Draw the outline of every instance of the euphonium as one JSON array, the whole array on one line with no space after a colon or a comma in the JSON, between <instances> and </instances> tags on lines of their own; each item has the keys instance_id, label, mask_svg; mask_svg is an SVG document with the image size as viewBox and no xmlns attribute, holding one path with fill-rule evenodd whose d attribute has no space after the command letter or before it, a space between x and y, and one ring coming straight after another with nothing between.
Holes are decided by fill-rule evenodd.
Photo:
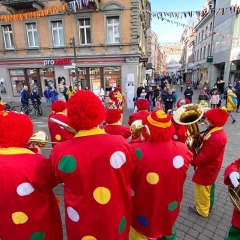
<instances>
[{"instance_id":1,"label":"euphonium","mask_svg":"<svg viewBox=\"0 0 240 240\"><path fill-rule=\"evenodd\" d=\"M229 185L228 192L229 196L231 201L238 212L240 212L240 185L237 187L235 188L232 184L230 187Z\"/></svg>"},{"instance_id":2,"label":"euphonium","mask_svg":"<svg viewBox=\"0 0 240 240\"><path fill-rule=\"evenodd\" d=\"M198 126L198 122L202 117L204 112L200 106L196 104L187 104L177 109L173 116L174 121L179 124L181 125L185 125L188 129L187 134L187 139L185 144L186 144L190 151L197 153L201 145L200 135Z\"/></svg>"},{"instance_id":3,"label":"euphonium","mask_svg":"<svg viewBox=\"0 0 240 240\"><path fill-rule=\"evenodd\" d=\"M146 132L149 138L151 138L150 130L149 129L147 125L143 125L142 122L142 120L137 120L135 121L131 124L130 129L132 136L136 138L140 138L143 142L144 139L142 135L142 131L145 127L146 131Z\"/></svg>"},{"instance_id":4,"label":"euphonium","mask_svg":"<svg viewBox=\"0 0 240 240\"><path fill-rule=\"evenodd\" d=\"M65 129L67 131L75 135L77 134L77 131L70 126L65 123L60 121L53 118L50 118L50 121L55 123L60 126L60 127Z\"/></svg>"}]
</instances>

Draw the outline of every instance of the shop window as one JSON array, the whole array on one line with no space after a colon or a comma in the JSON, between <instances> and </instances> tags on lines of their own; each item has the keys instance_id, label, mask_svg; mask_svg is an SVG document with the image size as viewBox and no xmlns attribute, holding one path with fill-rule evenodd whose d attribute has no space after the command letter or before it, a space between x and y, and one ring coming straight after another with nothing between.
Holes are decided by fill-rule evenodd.
<instances>
[{"instance_id":1,"label":"shop window","mask_svg":"<svg viewBox=\"0 0 240 240\"><path fill-rule=\"evenodd\" d=\"M39 46L38 35L37 31L37 27L36 23L27 23L26 26L27 39L28 43L28 47L37 47Z\"/></svg>"},{"instance_id":2,"label":"shop window","mask_svg":"<svg viewBox=\"0 0 240 240\"><path fill-rule=\"evenodd\" d=\"M20 96L20 94L24 86L25 84L26 86L26 80L24 75L24 71L23 69L19 69L17 70L11 70L9 71L10 75L10 80L13 92L13 96L15 97Z\"/></svg>"},{"instance_id":3,"label":"shop window","mask_svg":"<svg viewBox=\"0 0 240 240\"><path fill-rule=\"evenodd\" d=\"M71 69L69 73L70 78L70 82L71 86L78 86L80 89L84 89L86 86L86 79L87 69L85 68L78 68L78 81L76 80L75 73L75 69Z\"/></svg>"},{"instance_id":4,"label":"shop window","mask_svg":"<svg viewBox=\"0 0 240 240\"><path fill-rule=\"evenodd\" d=\"M12 27L9 23L9 25L3 25L2 28L3 37L5 49L12 49L14 48L14 44L13 35Z\"/></svg>"},{"instance_id":5,"label":"shop window","mask_svg":"<svg viewBox=\"0 0 240 240\"><path fill-rule=\"evenodd\" d=\"M119 16L117 17L107 17L107 42L110 43L119 43L120 41L120 20Z\"/></svg>"},{"instance_id":6,"label":"shop window","mask_svg":"<svg viewBox=\"0 0 240 240\"><path fill-rule=\"evenodd\" d=\"M106 91L107 92L109 92L113 86L114 87L121 86L121 67L104 67L104 83Z\"/></svg>"},{"instance_id":7,"label":"shop window","mask_svg":"<svg viewBox=\"0 0 240 240\"><path fill-rule=\"evenodd\" d=\"M64 44L64 38L63 29L63 25L62 21L52 21L51 24L52 33L53 45L56 47L65 45Z\"/></svg>"},{"instance_id":8,"label":"shop window","mask_svg":"<svg viewBox=\"0 0 240 240\"><path fill-rule=\"evenodd\" d=\"M54 68L43 68L39 70L40 76L41 85L43 90L45 90L46 85L49 89L50 89L54 88L52 87L56 88L55 77L55 72Z\"/></svg>"},{"instance_id":9,"label":"shop window","mask_svg":"<svg viewBox=\"0 0 240 240\"><path fill-rule=\"evenodd\" d=\"M80 19L79 22L79 34L80 44L90 44L91 42L91 30L90 19Z\"/></svg>"},{"instance_id":10,"label":"shop window","mask_svg":"<svg viewBox=\"0 0 240 240\"><path fill-rule=\"evenodd\" d=\"M101 81L100 72L100 68L89 68L89 74L91 89L96 95L98 95L100 91Z\"/></svg>"}]
</instances>

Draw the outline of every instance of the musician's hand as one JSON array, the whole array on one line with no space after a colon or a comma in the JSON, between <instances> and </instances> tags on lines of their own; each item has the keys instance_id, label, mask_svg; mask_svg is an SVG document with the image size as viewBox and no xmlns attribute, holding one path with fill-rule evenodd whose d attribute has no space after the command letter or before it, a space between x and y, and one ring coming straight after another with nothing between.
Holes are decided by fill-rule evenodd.
<instances>
[{"instance_id":1,"label":"musician's hand","mask_svg":"<svg viewBox=\"0 0 240 240\"><path fill-rule=\"evenodd\" d=\"M233 172L229 175L229 177L231 181L231 182L235 188L239 186L239 182L240 176L239 172L235 172L237 171Z\"/></svg>"}]
</instances>

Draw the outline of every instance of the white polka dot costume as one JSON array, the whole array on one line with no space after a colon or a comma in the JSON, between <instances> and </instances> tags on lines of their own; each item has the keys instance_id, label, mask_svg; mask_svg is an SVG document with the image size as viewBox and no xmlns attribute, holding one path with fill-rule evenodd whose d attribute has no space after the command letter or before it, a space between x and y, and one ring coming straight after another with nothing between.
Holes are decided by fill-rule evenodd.
<instances>
[{"instance_id":1,"label":"white polka dot costume","mask_svg":"<svg viewBox=\"0 0 240 240\"><path fill-rule=\"evenodd\" d=\"M64 193L66 213L66 224L68 240L76 240L76 235L78 240L105 240L109 239L124 240L128 239L129 231L131 220L130 176L137 162L137 158L134 151L133 147L126 142L121 136L115 136L106 134L102 129L89 130L87 136L81 136L77 134L75 138L55 146L51 156L51 159L53 163L54 173L59 180L64 183Z\"/></svg>"}]
</instances>

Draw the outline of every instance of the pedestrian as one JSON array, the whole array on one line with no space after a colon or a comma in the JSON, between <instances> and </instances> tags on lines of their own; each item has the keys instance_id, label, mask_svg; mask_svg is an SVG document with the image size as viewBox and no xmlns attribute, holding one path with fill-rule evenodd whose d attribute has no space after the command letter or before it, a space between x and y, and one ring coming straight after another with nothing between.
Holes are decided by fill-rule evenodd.
<instances>
[{"instance_id":1,"label":"pedestrian","mask_svg":"<svg viewBox=\"0 0 240 240\"><path fill-rule=\"evenodd\" d=\"M220 97L221 102L224 98L224 96L225 82L223 80L217 79L217 84L216 82L218 90Z\"/></svg>"},{"instance_id":2,"label":"pedestrian","mask_svg":"<svg viewBox=\"0 0 240 240\"><path fill-rule=\"evenodd\" d=\"M176 108L176 103L178 100L178 93L177 95L176 90L174 87L172 90L173 97L174 95L175 101L173 103L173 110L177 109Z\"/></svg>"},{"instance_id":3,"label":"pedestrian","mask_svg":"<svg viewBox=\"0 0 240 240\"><path fill-rule=\"evenodd\" d=\"M43 94L46 100L46 105L49 106L51 105L51 92L48 87L49 86L45 86L44 94Z\"/></svg>"},{"instance_id":4,"label":"pedestrian","mask_svg":"<svg viewBox=\"0 0 240 240\"><path fill-rule=\"evenodd\" d=\"M137 89L137 98L139 98L141 94L143 89L146 89L144 88L142 83L140 83L139 87Z\"/></svg>"},{"instance_id":5,"label":"pedestrian","mask_svg":"<svg viewBox=\"0 0 240 240\"><path fill-rule=\"evenodd\" d=\"M171 141L174 130L174 128L171 122L171 117L166 114L163 111L159 110L151 113L148 117L143 119L143 124L149 130L150 134L149 136L146 131L142 132L145 141L140 143L133 143L136 152L139 160L131 178L131 190L133 211L132 212L132 226L130 232L129 240L134 240L139 239L143 240L152 239L176 239L176 228L175 223L178 216L183 195L183 188L192 154L183 143ZM169 191L169 189L174 189L174 191ZM164 153L159 155L159 152Z\"/></svg>"},{"instance_id":6,"label":"pedestrian","mask_svg":"<svg viewBox=\"0 0 240 240\"><path fill-rule=\"evenodd\" d=\"M184 85L184 81L182 79L180 83L181 93L183 91Z\"/></svg>"},{"instance_id":7,"label":"pedestrian","mask_svg":"<svg viewBox=\"0 0 240 240\"><path fill-rule=\"evenodd\" d=\"M150 106L149 111L153 111L154 109L153 110L154 106L154 100L155 102L154 92L152 88L153 87L149 87L149 91L147 93L145 97L149 102Z\"/></svg>"},{"instance_id":8,"label":"pedestrian","mask_svg":"<svg viewBox=\"0 0 240 240\"><path fill-rule=\"evenodd\" d=\"M240 113L239 112L240 100L240 88L239 86L236 90L237 100L237 108L236 112Z\"/></svg>"},{"instance_id":9,"label":"pedestrian","mask_svg":"<svg viewBox=\"0 0 240 240\"><path fill-rule=\"evenodd\" d=\"M59 94L54 87L52 87L51 94L51 101L52 103L56 101L57 99L58 101L58 96Z\"/></svg>"},{"instance_id":10,"label":"pedestrian","mask_svg":"<svg viewBox=\"0 0 240 240\"><path fill-rule=\"evenodd\" d=\"M227 112L228 110L229 115L233 121L232 120L233 125L236 121L236 119L233 113L235 110L237 106L237 98L236 94L234 94L232 90L228 90L227 93L226 106Z\"/></svg>"},{"instance_id":11,"label":"pedestrian","mask_svg":"<svg viewBox=\"0 0 240 240\"><path fill-rule=\"evenodd\" d=\"M224 183L229 186L230 185L235 188L239 187L239 181L240 177L239 173L240 165L240 158L234 162L229 165L226 169L224 175ZM234 208L232 216L232 225L228 233L228 235L226 238L226 240L236 240L240 239L240 212L235 208Z\"/></svg>"},{"instance_id":12,"label":"pedestrian","mask_svg":"<svg viewBox=\"0 0 240 240\"><path fill-rule=\"evenodd\" d=\"M32 102L32 104L34 104L36 106L38 113L39 116L41 116L41 111L39 106L41 105L41 97L37 91L37 90L35 87L30 95L30 98Z\"/></svg>"},{"instance_id":13,"label":"pedestrian","mask_svg":"<svg viewBox=\"0 0 240 240\"><path fill-rule=\"evenodd\" d=\"M194 182L194 186L195 206L193 207L189 206L189 210L194 213L203 217L208 217L210 212L213 211L214 195L215 186L215 182L222 165L225 149L227 142L227 137L226 133L223 128L227 121L228 117L228 112L220 108L216 108L209 110L205 113L205 117L204 124L206 125L207 129L203 137L203 140L199 150L197 152L193 158L191 164L195 169L195 171L192 180Z\"/></svg>"},{"instance_id":14,"label":"pedestrian","mask_svg":"<svg viewBox=\"0 0 240 240\"><path fill-rule=\"evenodd\" d=\"M164 109L163 104L161 98L162 97L158 97L155 105L156 105L156 110L163 110Z\"/></svg>"},{"instance_id":15,"label":"pedestrian","mask_svg":"<svg viewBox=\"0 0 240 240\"><path fill-rule=\"evenodd\" d=\"M220 97L217 90L216 89L213 93L213 95L212 95L210 100L211 108L216 108L219 103Z\"/></svg>"},{"instance_id":16,"label":"pedestrian","mask_svg":"<svg viewBox=\"0 0 240 240\"><path fill-rule=\"evenodd\" d=\"M76 92L73 90L72 86L69 86L68 90L67 90L66 94L68 97L68 101Z\"/></svg>"},{"instance_id":17,"label":"pedestrian","mask_svg":"<svg viewBox=\"0 0 240 240\"><path fill-rule=\"evenodd\" d=\"M90 91L80 90L69 100L67 109L70 126L77 131L75 137L68 141L56 145L52 151L51 158L53 172L59 183L64 183L64 192L66 219L66 230L68 240L83 239L95 239L100 240L113 239L124 240L128 239L131 221L131 210L132 206L130 192L130 180L133 171L137 163L136 155L132 146L121 136L112 135L106 134L103 130L98 127L105 119L105 112L104 107L98 96Z\"/></svg>"},{"instance_id":18,"label":"pedestrian","mask_svg":"<svg viewBox=\"0 0 240 240\"><path fill-rule=\"evenodd\" d=\"M130 128L121 124L120 119L121 121L121 112L117 109L108 109L106 112L106 116L105 120L106 124L101 127L107 134L113 135L117 135L121 136L126 139L128 139L131 135Z\"/></svg>"},{"instance_id":19,"label":"pedestrian","mask_svg":"<svg viewBox=\"0 0 240 240\"><path fill-rule=\"evenodd\" d=\"M68 90L68 86L66 86L64 85L63 91L63 95L66 102L68 102L68 95L66 94Z\"/></svg>"},{"instance_id":20,"label":"pedestrian","mask_svg":"<svg viewBox=\"0 0 240 240\"><path fill-rule=\"evenodd\" d=\"M176 99L173 94L171 90L170 89L165 97L164 101L165 103L165 111L167 114L168 110L172 110L173 108L174 101L176 101Z\"/></svg>"},{"instance_id":21,"label":"pedestrian","mask_svg":"<svg viewBox=\"0 0 240 240\"><path fill-rule=\"evenodd\" d=\"M0 183L1 191L0 204L1 218L5 220L0 222L0 239L41 239L52 240L54 239L63 240L62 227L60 213L56 198L52 190L57 184L53 174L50 160L40 154L40 149L35 146L34 148L28 145L29 140L33 133L33 124L29 117L23 114L14 112L4 112L4 106L2 106L0 117L0 130L1 134L0 147Z\"/></svg>"},{"instance_id":22,"label":"pedestrian","mask_svg":"<svg viewBox=\"0 0 240 240\"><path fill-rule=\"evenodd\" d=\"M201 90L198 98L199 104L201 100L202 101L207 101L208 100L208 96L205 92L204 90Z\"/></svg>"},{"instance_id":23,"label":"pedestrian","mask_svg":"<svg viewBox=\"0 0 240 240\"><path fill-rule=\"evenodd\" d=\"M23 90L21 92L21 103L23 107L28 106L29 104L30 94L28 90L28 87L26 86L24 86Z\"/></svg>"},{"instance_id":24,"label":"pedestrian","mask_svg":"<svg viewBox=\"0 0 240 240\"><path fill-rule=\"evenodd\" d=\"M52 147L61 142L63 142L73 138L74 137L74 133L67 130L61 126L51 121L51 118L55 120L59 121L69 126L70 125L69 120L67 114L67 102L65 102L62 100L57 100L51 105L52 111L49 115L48 120L48 126L50 134L52 145Z\"/></svg>"},{"instance_id":25,"label":"pedestrian","mask_svg":"<svg viewBox=\"0 0 240 240\"><path fill-rule=\"evenodd\" d=\"M187 86L187 88L184 92L185 99L186 97L190 102L191 104L192 102L192 97L194 94L191 88L191 86Z\"/></svg>"},{"instance_id":26,"label":"pedestrian","mask_svg":"<svg viewBox=\"0 0 240 240\"><path fill-rule=\"evenodd\" d=\"M145 99L146 97L147 92L146 94L145 90L145 88L144 90L143 88L139 98L136 99Z\"/></svg>"}]
</instances>

